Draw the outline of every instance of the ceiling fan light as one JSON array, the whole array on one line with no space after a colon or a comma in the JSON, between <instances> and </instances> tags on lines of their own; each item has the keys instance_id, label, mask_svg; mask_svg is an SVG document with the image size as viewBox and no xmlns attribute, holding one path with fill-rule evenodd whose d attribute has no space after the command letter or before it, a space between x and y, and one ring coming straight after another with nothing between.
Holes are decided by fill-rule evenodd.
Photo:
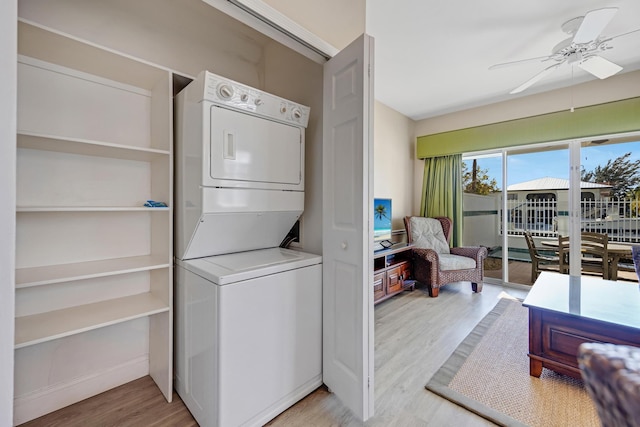
<instances>
[{"instance_id":1,"label":"ceiling fan light","mask_svg":"<svg viewBox=\"0 0 640 427\"><path fill-rule=\"evenodd\" d=\"M622 67L599 56L590 56L583 59L578 65L582 69L601 79L607 78L617 73L623 69Z\"/></svg>"},{"instance_id":2,"label":"ceiling fan light","mask_svg":"<svg viewBox=\"0 0 640 427\"><path fill-rule=\"evenodd\" d=\"M570 54L567 58L567 63L571 65L572 64L582 61L583 59L582 53L578 52L577 52Z\"/></svg>"}]
</instances>

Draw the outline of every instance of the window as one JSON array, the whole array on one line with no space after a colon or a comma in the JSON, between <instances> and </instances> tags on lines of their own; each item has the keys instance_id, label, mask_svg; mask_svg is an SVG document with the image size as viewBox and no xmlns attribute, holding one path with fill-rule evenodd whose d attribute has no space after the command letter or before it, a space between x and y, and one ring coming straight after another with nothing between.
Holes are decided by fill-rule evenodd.
<instances>
[{"instance_id":1,"label":"window","mask_svg":"<svg viewBox=\"0 0 640 427\"><path fill-rule=\"evenodd\" d=\"M554 193L530 193L526 195L526 199L532 201L556 201L556 194Z\"/></svg>"}]
</instances>

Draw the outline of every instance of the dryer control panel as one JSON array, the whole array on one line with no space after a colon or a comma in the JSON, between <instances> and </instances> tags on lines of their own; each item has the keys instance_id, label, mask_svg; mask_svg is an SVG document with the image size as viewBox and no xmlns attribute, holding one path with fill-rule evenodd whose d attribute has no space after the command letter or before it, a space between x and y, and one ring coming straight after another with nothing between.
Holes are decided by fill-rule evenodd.
<instances>
[{"instance_id":1,"label":"dryer control panel","mask_svg":"<svg viewBox=\"0 0 640 427\"><path fill-rule=\"evenodd\" d=\"M193 85L202 97L200 100L204 100L228 107L247 112L251 112L270 119L306 128L308 124L310 108L294 102L223 77L207 71L203 71L198 76Z\"/></svg>"}]
</instances>

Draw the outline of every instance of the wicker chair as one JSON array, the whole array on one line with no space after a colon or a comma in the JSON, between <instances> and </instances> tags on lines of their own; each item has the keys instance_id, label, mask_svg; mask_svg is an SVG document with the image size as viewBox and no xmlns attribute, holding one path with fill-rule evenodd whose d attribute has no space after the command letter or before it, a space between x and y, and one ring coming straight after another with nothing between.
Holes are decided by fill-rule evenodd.
<instances>
[{"instance_id":1,"label":"wicker chair","mask_svg":"<svg viewBox=\"0 0 640 427\"><path fill-rule=\"evenodd\" d=\"M487 255L487 249L483 247L462 247L450 248L449 245L452 223L451 219L444 217L433 218L417 217L404 217L404 219L408 242L414 245L412 250L414 258L414 276L417 281L427 286L431 297L437 297L439 293L439 288L449 283L464 281L471 281L473 292L481 292L484 273L484 259Z\"/></svg>"},{"instance_id":2,"label":"wicker chair","mask_svg":"<svg viewBox=\"0 0 640 427\"><path fill-rule=\"evenodd\" d=\"M578 360L587 391L595 403L602 426L607 427L640 427L640 348L620 345L597 343L585 343L580 345L578 352Z\"/></svg>"}]
</instances>

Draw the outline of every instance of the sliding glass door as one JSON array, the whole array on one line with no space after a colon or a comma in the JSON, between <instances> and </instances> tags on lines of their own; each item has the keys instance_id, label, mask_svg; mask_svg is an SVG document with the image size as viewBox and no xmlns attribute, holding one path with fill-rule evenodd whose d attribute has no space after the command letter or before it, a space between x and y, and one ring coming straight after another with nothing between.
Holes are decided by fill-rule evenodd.
<instances>
[{"instance_id":1,"label":"sliding glass door","mask_svg":"<svg viewBox=\"0 0 640 427\"><path fill-rule=\"evenodd\" d=\"M485 276L499 281L506 280L503 274L502 237L500 219L502 183L503 179L502 152L493 152L463 157L463 234L462 243L466 246L486 246L490 255L485 262Z\"/></svg>"},{"instance_id":2,"label":"sliding glass door","mask_svg":"<svg viewBox=\"0 0 640 427\"><path fill-rule=\"evenodd\" d=\"M507 236L507 243L510 255L510 270L509 281L513 283L531 285L535 277L533 257L552 257L555 251L549 244L556 241L559 234L568 234L569 217L570 167L569 145L564 144L540 145L520 149L514 149L506 151L507 165L507 177L506 198L503 231ZM531 249L525 239L525 232L531 236Z\"/></svg>"},{"instance_id":3,"label":"sliding glass door","mask_svg":"<svg viewBox=\"0 0 640 427\"><path fill-rule=\"evenodd\" d=\"M608 239L610 265L609 270L610 279L637 281L631 254L631 245L640 243L640 135L621 138L600 138L580 142L580 176L583 183L588 182L590 186L582 186L578 203L576 207L579 233L604 233Z\"/></svg>"},{"instance_id":4,"label":"sliding glass door","mask_svg":"<svg viewBox=\"0 0 640 427\"><path fill-rule=\"evenodd\" d=\"M465 177L463 245L483 245L488 247L490 255L485 267L485 275L488 279L528 285L532 284L532 271L531 254L524 238L525 231L532 235L535 246L544 253L552 256L559 235L570 236L572 241L580 241L581 233L587 231L607 234L611 242L627 245L640 241L640 135L636 134L616 138L606 137L548 143L481 153L469 153L463 157ZM620 264L620 278L635 278L630 272L630 260L621 255L613 261ZM574 252L570 259L581 259L580 245L572 245ZM580 263L571 264L571 275L582 274Z\"/></svg>"}]
</instances>

